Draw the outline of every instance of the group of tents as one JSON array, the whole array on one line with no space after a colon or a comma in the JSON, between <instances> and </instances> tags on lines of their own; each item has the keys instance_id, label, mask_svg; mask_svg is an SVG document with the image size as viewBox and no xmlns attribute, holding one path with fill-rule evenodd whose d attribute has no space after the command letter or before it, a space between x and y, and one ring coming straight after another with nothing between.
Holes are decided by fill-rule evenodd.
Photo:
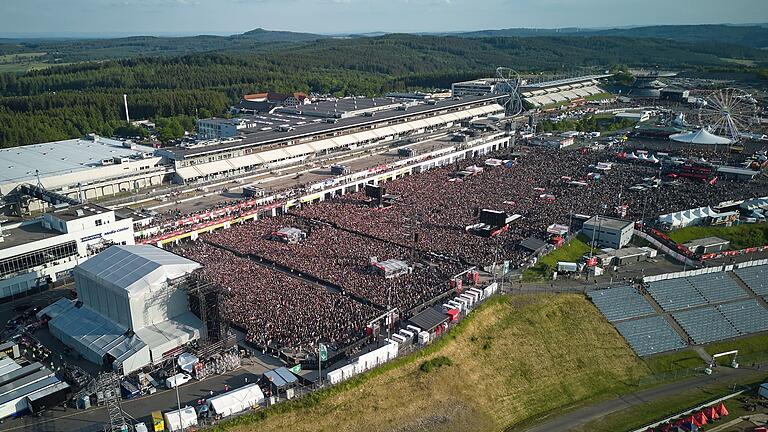
<instances>
[{"instance_id":1,"label":"group of tents","mask_svg":"<svg viewBox=\"0 0 768 432\"><path fill-rule=\"evenodd\" d=\"M694 432L699 431L699 428L715 421L730 414L723 403L719 403L718 405L705 408L692 414L688 415L681 419L672 421L668 423L647 429L646 432Z\"/></svg>"}]
</instances>

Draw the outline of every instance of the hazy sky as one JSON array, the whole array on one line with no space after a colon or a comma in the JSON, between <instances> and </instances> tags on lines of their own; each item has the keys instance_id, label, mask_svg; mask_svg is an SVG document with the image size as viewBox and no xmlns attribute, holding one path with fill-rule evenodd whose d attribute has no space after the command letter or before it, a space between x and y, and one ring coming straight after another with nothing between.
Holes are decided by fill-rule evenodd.
<instances>
[{"instance_id":1,"label":"hazy sky","mask_svg":"<svg viewBox=\"0 0 768 432\"><path fill-rule=\"evenodd\" d=\"M427 32L519 27L553 28L560 27L609 27L656 24L735 23L768 23L768 0L444 0L0 0L0 36L24 34L234 34L260 27L272 30L286 30L322 33L375 32Z\"/></svg>"}]
</instances>

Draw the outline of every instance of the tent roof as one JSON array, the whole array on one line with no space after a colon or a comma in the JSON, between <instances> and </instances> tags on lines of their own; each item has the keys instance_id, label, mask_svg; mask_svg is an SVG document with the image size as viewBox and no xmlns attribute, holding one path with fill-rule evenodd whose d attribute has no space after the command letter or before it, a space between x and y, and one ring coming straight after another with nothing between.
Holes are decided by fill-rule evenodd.
<instances>
[{"instance_id":1,"label":"tent roof","mask_svg":"<svg viewBox=\"0 0 768 432\"><path fill-rule=\"evenodd\" d=\"M124 292L131 296L136 296L144 293L152 287L160 284L168 279L174 279L189 273L201 266L196 262L151 245L117 245L109 248L86 261L75 268L74 272L88 278L98 280L106 287L118 292Z\"/></svg>"},{"instance_id":2,"label":"tent roof","mask_svg":"<svg viewBox=\"0 0 768 432\"><path fill-rule=\"evenodd\" d=\"M278 388L283 388L287 386L291 385L297 382L298 378L293 374L285 367L281 367L274 370L267 371L262 375L273 385Z\"/></svg>"},{"instance_id":3,"label":"tent roof","mask_svg":"<svg viewBox=\"0 0 768 432\"><path fill-rule=\"evenodd\" d=\"M429 307L412 317L409 321L415 326L427 331L430 331L448 320L448 315L439 310L434 307Z\"/></svg>"},{"instance_id":4,"label":"tent roof","mask_svg":"<svg viewBox=\"0 0 768 432\"><path fill-rule=\"evenodd\" d=\"M114 322L102 316L86 306L78 308L72 308L60 314L49 322L49 326L56 328L63 334L70 336L86 349L94 353L102 359L107 352L116 359L126 358L142 349L146 344L134 335L129 335L126 329Z\"/></svg>"},{"instance_id":5,"label":"tent roof","mask_svg":"<svg viewBox=\"0 0 768 432\"><path fill-rule=\"evenodd\" d=\"M697 131L674 134L669 137L673 141L685 143L709 145L726 144L731 144L733 140L713 134L704 128Z\"/></svg>"}]
</instances>

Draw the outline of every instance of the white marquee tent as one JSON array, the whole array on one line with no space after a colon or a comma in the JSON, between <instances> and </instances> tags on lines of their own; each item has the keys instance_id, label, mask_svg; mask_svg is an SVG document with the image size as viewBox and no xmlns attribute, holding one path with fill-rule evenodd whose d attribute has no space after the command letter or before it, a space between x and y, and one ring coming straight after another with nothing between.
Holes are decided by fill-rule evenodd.
<instances>
[{"instance_id":1,"label":"white marquee tent","mask_svg":"<svg viewBox=\"0 0 768 432\"><path fill-rule=\"evenodd\" d=\"M669 138L674 141L684 143L707 145L726 145L734 142L730 139L716 135L703 128L696 131L679 133L671 135Z\"/></svg>"},{"instance_id":2,"label":"white marquee tent","mask_svg":"<svg viewBox=\"0 0 768 432\"><path fill-rule=\"evenodd\" d=\"M720 215L709 207L702 207L700 208L692 209L661 215L658 217L658 221L662 224L667 225L672 228L680 228L697 224L702 220L709 217L717 217Z\"/></svg>"}]
</instances>

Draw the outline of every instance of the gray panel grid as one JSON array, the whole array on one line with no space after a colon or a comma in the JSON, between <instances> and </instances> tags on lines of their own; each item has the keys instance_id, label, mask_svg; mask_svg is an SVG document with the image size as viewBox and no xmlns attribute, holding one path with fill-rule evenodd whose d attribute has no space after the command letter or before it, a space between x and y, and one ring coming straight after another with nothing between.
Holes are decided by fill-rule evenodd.
<instances>
[{"instance_id":1,"label":"gray panel grid","mask_svg":"<svg viewBox=\"0 0 768 432\"><path fill-rule=\"evenodd\" d=\"M717 308L734 327L743 335L760 332L768 330L768 311L759 304L757 300L752 299L738 302L720 305Z\"/></svg>"},{"instance_id":2,"label":"gray panel grid","mask_svg":"<svg viewBox=\"0 0 768 432\"><path fill-rule=\"evenodd\" d=\"M685 278L711 303L718 303L730 300L747 297L748 295L726 272L715 273L696 276Z\"/></svg>"},{"instance_id":3,"label":"gray panel grid","mask_svg":"<svg viewBox=\"0 0 768 432\"><path fill-rule=\"evenodd\" d=\"M711 342L723 340L739 336L739 332L725 318L715 307L709 307L672 313L673 317L693 340L694 344L703 344Z\"/></svg>"},{"instance_id":4,"label":"gray panel grid","mask_svg":"<svg viewBox=\"0 0 768 432\"><path fill-rule=\"evenodd\" d=\"M654 314L655 311L649 302L637 290L630 286L621 286L607 289L590 291L587 294L592 301L606 318L610 321L614 321Z\"/></svg>"},{"instance_id":5,"label":"gray panel grid","mask_svg":"<svg viewBox=\"0 0 768 432\"><path fill-rule=\"evenodd\" d=\"M652 316L652 317L626 321L614 324L618 330L627 341L638 356L645 356L653 354L683 348L686 344L663 317L659 316Z\"/></svg>"},{"instance_id":6,"label":"gray panel grid","mask_svg":"<svg viewBox=\"0 0 768 432\"><path fill-rule=\"evenodd\" d=\"M768 265L764 265L758 266L736 269L733 271L749 288L757 294L763 296L768 296Z\"/></svg>"},{"instance_id":7,"label":"gray panel grid","mask_svg":"<svg viewBox=\"0 0 768 432\"><path fill-rule=\"evenodd\" d=\"M686 278L679 278L675 279L663 280L649 283L647 289L650 294L665 311L669 311L681 309L707 304L707 300L694 288Z\"/></svg>"}]
</instances>

